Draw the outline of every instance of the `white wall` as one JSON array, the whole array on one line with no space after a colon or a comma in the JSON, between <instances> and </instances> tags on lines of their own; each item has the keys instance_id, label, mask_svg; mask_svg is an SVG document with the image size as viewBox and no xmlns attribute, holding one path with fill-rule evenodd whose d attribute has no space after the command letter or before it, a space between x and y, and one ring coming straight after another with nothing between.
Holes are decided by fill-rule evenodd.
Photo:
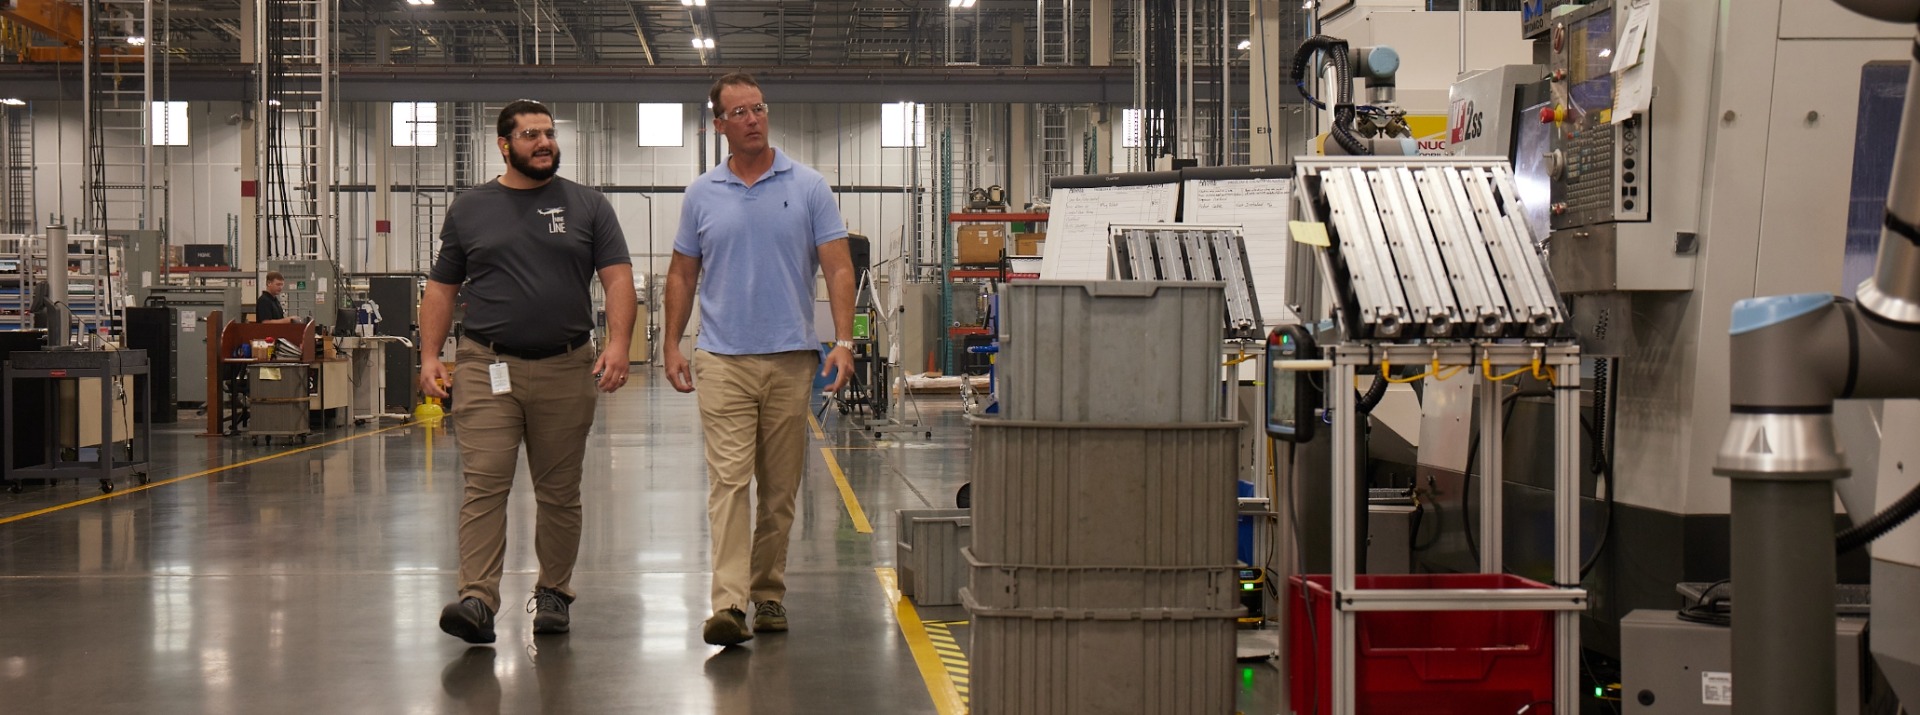
<instances>
[{"instance_id":1,"label":"white wall","mask_svg":"<svg viewBox=\"0 0 1920 715\"><path fill-rule=\"evenodd\" d=\"M227 215L239 215L239 164L241 153L240 132L225 121L240 110L236 102L193 102L188 105L189 147L155 147L155 170L164 167L172 190L164 200L174 243L227 243ZM74 226L85 213L83 189L86 150L81 103L40 101L34 104L35 191L36 223L44 224L50 214L64 219Z\"/></svg>"}]
</instances>

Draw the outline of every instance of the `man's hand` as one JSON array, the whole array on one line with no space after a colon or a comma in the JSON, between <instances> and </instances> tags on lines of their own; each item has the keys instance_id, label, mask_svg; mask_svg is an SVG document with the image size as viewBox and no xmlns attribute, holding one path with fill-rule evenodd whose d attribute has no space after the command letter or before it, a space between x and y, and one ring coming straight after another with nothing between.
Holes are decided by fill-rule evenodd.
<instances>
[{"instance_id":1,"label":"man's hand","mask_svg":"<svg viewBox=\"0 0 1920 715\"><path fill-rule=\"evenodd\" d=\"M627 383L630 366L628 360L628 346L610 343L607 350L602 353L597 360L593 373L598 377L597 386L602 392L611 393L621 388Z\"/></svg>"},{"instance_id":2,"label":"man's hand","mask_svg":"<svg viewBox=\"0 0 1920 715\"><path fill-rule=\"evenodd\" d=\"M669 381L675 390L682 393L690 393L695 390L688 361L677 346L669 345L663 347L662 354L666 374Z\"/></svg>"},{"instance_id":3,"label":"man's hand","mask_svg":"<svg viewBox=\"0 0 1920 715\"><path fill-rule=\"evenodd\" d=\"M834 374L833 380L827 387L828 392L837 392L844 387L849 380L854 366L853 354L851 349L843 347L835 347L824 360L820 376L828 376L830 372Z\"/></svg>"},{"instance_id":4,"label":"man's hand","mask_svg":"<svg viewBox=\"0 0 1920 715\"><path fill-rule=\"evenodd\" d=\"M450 396L445 386L450 385L450 376L445 366L437 356L422 356L419 381L420 387L426 395L444 400Z\"/></svg>"}]
</instances>

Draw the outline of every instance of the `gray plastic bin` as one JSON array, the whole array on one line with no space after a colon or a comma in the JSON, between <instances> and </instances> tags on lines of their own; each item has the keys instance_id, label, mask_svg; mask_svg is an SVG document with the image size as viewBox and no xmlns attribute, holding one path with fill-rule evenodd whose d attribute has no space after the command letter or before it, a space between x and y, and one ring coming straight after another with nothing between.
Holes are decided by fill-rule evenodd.
<instances>
[{"instance_id":1,"label":"gray plastic bin","mask_svg":"<svg viewBox=\"0 0 1920 715\"><path fill-rule=\"evenodd\" d=\"M971 616L971 674L970 711L976 715L1227 715L1234 712L1236 627L1243 610L1141 609L994 609L981 606L968 589L961 595Z\"/></svg>"},{"instance_id":2,"label":"gray plastic bin","mask_svg":"<svg viewBox=\"0 0 1920 715\"><path fill-rule=\"evenodd\" d=\"M1000 410L1008 419L1051 421L1119 423L1207 422L1219 419L1224 303L1224 284L1206 282L1070 281L1029 281L1004 284L996 365Z\"/></svg>"},{"instance_id":3,"label":"gray plastic bin","mask_svg":"<svg viewBox=\"0 0 1920 715\"><path fill-rule=\"evenodd\" d=\"M970 542L971 511L967 509L896 509L899 528L896 540L896 562L897 582L902 594L923 606L959 604L959 590L967 578L967 567L960 551Z\"/></svg>"},{"instance_id":4,"label":"gray plastic bin","mask_svg":"<svg viewBox=\"0 0 1920 715\"><path fill-rule=\"evenodd\" d=\"M973 419L973 553L981 562L1049 566L1210 566L1236 562L1237 470L1241 422L1145 425L1106 425L977 419Z\"/></svg>"},{"instance_id":5,"label":"gray plastic bin","mask_svg":"<svg viewBox=\"0 0 1920 715\"><path fill-rule=\"evenodd\" d=\"M1111 609L1174 608L1209 610L1229 610L1239 605L1237 566L1229 565L1186 567L1041 566L985 563L977 559L969 548L963 550L970 572L969 590L982 607L1000 609L1075 608Z\"/></svg>"}]
</instances>

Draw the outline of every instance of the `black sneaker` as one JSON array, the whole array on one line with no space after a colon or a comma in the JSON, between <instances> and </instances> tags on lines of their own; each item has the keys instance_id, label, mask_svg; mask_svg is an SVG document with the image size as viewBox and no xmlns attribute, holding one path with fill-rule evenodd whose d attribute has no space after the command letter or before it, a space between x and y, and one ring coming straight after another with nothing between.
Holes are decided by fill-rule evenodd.
<instances>
[{"instance_id":1,"label":"black sneaker","mask_svg":"<svg viewBox=\"0 0 1920 715\"><path fill-rule=\"evenodd\" d=\"M457 602L448 604L443 610L440 620L440 628L448 634L470 643L491 643L496 640L493 613L478 597L467 597Z\"/></svg>"},{"instance_id":2,"label":"black sneaker","mask_svg":"<svg viewBox=\"0 0 1920 715\"><path fill-rule=\"evenodd\" d=\"M533 621L533 633L538 634L559 634L568 632L570 620L569 611L570 599L555 590L547 589L537 589L527 605L527 612L535 614Z\"/></svg>"},{"instance_id":3,"label":"black sneaker","mask_svg":"<svg viewBox=\"0 0 1920 715\"><path fill-rule=\"evenodd\" d=\"M747 627L744 612L736 608L729 608L717 612L703 624L703 640L708 644L722 646L730 646L745 642L753 638Z\"/></svg>"},{"instance_id":4,"label":"black sneaker","mask_svg":"<svg viewBox=\"0 0 1920 715\"><path fill-rule=\"evenodd\" d=\"M784 632L788 630L787 614L782 604L778 601L766 601L757 604L755 616L753 620L753 629L755 633L768 632Z\"/></svg>"}]
</instances>

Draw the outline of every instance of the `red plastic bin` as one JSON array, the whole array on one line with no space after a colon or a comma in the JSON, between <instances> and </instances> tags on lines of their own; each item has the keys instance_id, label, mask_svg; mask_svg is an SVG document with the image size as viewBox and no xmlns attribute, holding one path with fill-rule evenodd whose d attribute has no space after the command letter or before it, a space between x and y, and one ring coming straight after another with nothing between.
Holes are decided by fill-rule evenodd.
<instances>
[{"instance_id":1,"label":"red plastic bin","mask_svg":"<svg viewBox=\"0 0 1920 715\"><path fill-rule=\"evenodd\" d=\"M1553 712L1555 641L1552 611L1453 611L1447 612L1363 612L1357 618L1357 712L1361 715L1479 715L1516 712L1532 703L1529 715L1548 715ZM1296 715L1324 715L1332 712L1331 659L1332 596L1329 575L1291 576L1289 584L1289 672L1292 709ZM1511 575L1480 574L1358 575L1356 585L1362 589L1479 589L1550 588L1544 584Z\"/></svg>"}]
</instances>

